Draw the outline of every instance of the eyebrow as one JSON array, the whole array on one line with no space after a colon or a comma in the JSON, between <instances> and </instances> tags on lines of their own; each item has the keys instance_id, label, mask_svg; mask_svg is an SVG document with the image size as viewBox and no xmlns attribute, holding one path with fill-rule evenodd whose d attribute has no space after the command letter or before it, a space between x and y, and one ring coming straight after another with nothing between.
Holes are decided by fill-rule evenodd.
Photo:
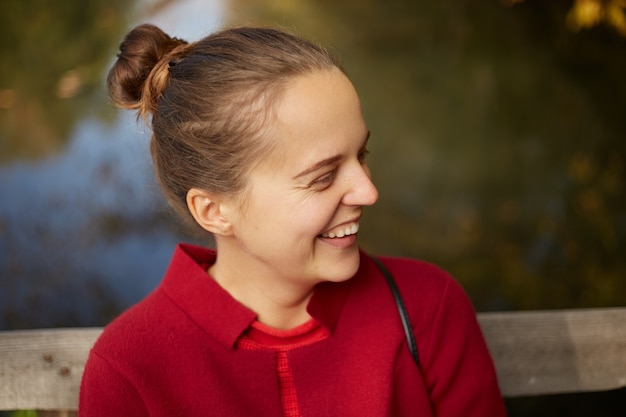
<instances>
[{"instance_id":1,"label":"eyebrow","mask_svg":"<svg viewBox=\"0 0 626 417\"><path fill-rule=\"evenodd\" d=\"M316 163L297 174L294 178L295 179L305 176L318 170L324 167L332 164L336 162L342 158L342 155L335 155L317 162ZM370 137L370 132L368 129L363 143L363 147L367 145Z\"/></svg>"},{"instance_id":2,"label":"eyebrow","mask_svg":"<svg viewBox=\"0 0 626 417\"><path fill-rule=\"evenodd\" d=\"M297 179L311 173L316 171L324 167L332 164L336 162L341 159L342 155L337 155L330 157L320 161L307 168L295 176L294 179Z\"/></svg>"}]
</instances>

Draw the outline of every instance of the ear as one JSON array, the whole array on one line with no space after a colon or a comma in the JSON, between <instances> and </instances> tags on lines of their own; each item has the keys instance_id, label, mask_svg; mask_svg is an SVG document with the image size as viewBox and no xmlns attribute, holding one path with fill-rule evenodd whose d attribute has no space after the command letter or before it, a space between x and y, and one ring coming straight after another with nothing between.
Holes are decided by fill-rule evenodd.
<instances>
[{"instance_id":1,"label":"ear","mask_svg":"<svg viewBox=\"0 0 626 417\"><path fill-rule=\"evenodd\" d=\"M204 229L215 235L223 235L225 236L232 235L232 225L224 215L222 207L223 201L216 195L200 189L193 188L188 191L186 199L187 205L190 212L198 224Z\"/></svg>"}]
</instances>

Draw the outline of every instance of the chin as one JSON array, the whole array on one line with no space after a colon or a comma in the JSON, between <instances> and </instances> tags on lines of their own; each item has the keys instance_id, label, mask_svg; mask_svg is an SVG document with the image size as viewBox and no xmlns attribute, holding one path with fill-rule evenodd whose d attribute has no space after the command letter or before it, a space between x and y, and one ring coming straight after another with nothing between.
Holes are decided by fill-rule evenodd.
<instances>
[{"instance_id":1,"label":"chin","mask_svg":"<svg viewBox=\"0 0 626 417\"><path fill-rule=\"evenodd\" d=\"M325 263L323 270L324 277L326 281L337 282L341 282L346 281L353 277L358 271L360 263L360 254L357 248L355 246L354 250L347 254L343 254L337 259L335 259L331 262Z\"/></svg>"}]
</instances>

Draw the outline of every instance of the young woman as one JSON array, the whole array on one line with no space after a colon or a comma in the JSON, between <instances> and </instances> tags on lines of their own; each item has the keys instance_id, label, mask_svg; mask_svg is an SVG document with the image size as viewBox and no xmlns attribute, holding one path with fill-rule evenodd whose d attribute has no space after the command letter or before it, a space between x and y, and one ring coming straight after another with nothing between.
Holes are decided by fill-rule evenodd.
<instances>
[{"instance_id":1,"label":"young woman","mask_svg":"<svg viewBox=\"0 0 626 417\"><path fill-rule=\"evenodd\" d=\"M79 416L100 416L379 416L499 417L505 414L493 366L469 300L455 279L430 264L410 259L381 258L396 280L410 316L420 357L419 366L414 363L391 290L371 257L360 250L356 242L363 209L379 198L365 161L369 134L355 89L330 53L300 38L278 30L248 27L223 30L192 44L170 37L154 26L142 25L129 32L108 78L111 98L121 108L134 109L152 125L151 149L156 174L171 205L198 230L214 236L217 250L182 244L177 247L163 281L153 293L110 324L92 349L81 385Z\"/></svg>"}]
</instances>

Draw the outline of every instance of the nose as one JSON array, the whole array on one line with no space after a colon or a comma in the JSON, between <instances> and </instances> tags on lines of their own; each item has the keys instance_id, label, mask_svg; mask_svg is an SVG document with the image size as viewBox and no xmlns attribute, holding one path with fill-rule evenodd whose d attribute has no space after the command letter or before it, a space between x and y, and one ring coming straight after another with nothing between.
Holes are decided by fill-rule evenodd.
<instances>
[{"instance_id":1,"label":"nose","mask_svg":"<svg viewBox=\"0 0 626 417\"><path fill-rule=\"evenodd\" d=\"M342 202L343 204L353 206L372 206L378 199L379 195L377 189L371 180L371 173L367 165L359 165L355 167L347 182L348 186L347 190L343 197Z\"/></svg>"}]
</instances>

